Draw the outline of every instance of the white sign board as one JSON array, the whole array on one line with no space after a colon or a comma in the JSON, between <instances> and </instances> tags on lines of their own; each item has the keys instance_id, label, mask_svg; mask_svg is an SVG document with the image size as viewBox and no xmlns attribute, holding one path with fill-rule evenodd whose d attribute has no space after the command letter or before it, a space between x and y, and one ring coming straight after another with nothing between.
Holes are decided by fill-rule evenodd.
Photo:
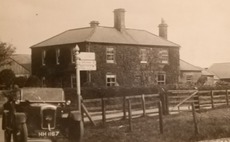
<instances>
[{"instance_id":1,"label":"white sign board","mask_svg":"<svg viewBox=\"0 0 230 142\"><path fill-rule=\"evenodd\" d=\"M77 68L78 66L79 70L86 70L84 71L96 70L96 61L94 60L79 60L78 63Z\"/></svg>"},{"instance_id":2,"label":"white sign board","mask_svg":"<svg viewBox=\"0 0 230 142\"><path fill-rule=\"evenodd\" d=\"M95 53L93 52L80 52L78 56L80 60L95 60Z\"/></svg>"}]
</instances>

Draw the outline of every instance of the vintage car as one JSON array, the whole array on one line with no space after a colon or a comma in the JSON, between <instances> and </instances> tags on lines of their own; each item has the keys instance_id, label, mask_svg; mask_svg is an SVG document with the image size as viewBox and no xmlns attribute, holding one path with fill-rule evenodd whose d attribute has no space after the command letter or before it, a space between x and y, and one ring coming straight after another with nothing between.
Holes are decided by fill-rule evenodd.
<instances>
[{"instance_id":1,"label":"vintage car","mask_svg":"<svg viewBox=\"0 0 230 142\"><path fill-rule=\"evenodd\" d=\"M42 139L42 141L52 141L56 142L61 140L73 142L80 142L83 134L83 124L81 120L81 114L77 108L77 104L72 102L76 102L77 97L74 95L71 97L66 97L73 100L67 100L65 95L63 89L59 88L24 88L22 89L18 89L5 93L8 99L8 101L4 104L3 109L2 128L4 131L5 142L10 142L13 137L13 142L23 142L32 141L36 139Z\"/></svg>"}]
</instances>

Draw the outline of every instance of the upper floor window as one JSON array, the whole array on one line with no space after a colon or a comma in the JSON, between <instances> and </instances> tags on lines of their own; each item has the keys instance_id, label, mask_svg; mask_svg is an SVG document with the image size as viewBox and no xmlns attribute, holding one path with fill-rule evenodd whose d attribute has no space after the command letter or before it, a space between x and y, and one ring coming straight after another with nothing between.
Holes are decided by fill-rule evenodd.
<instances>
[{"instance_id":1,"label":"upper floor window","mask_svg":"<svg viewBox=\"0 0 230 142\"><path fill-rule=\"evenodd\" d=\"M164 49L162 49L161 51L160 49L159 55L160 59L160 63L167 64L168 64L168 50Z\"/></svg>"},{"instance_id":2,"label":"upper floor window","mask_svg":"<svg viewBox=\"0 0 230 142\"><path fill-rule=\"evenodd\" d=\"M159 73L157 76L157 84L160 85L165 85L166 83L166 74L164 73Z\"/></svg>"},{"instance_id":3,"label":"upper floor window","mask_svg":"<svg viewBox=\"0 0 230 142\"><path fill-rule=\"evenodd\" d=\"M56 50L56 64L59 65L60 64L59 60L60 54L60 49L58 47Z\"/></svg>"},{"instance_id":4,"label":"upper floor window","mask_svg":"<svg viewBox=\"0 0 230 142\"><path fill-rule=\"evenodd\" d=\"M71 77L71 88L76 88L76 75L72 74Z\"/></svg>"},{"instance_id":5,"label":"upper floor window","mask_svg":"<svg viewBox=\"0 0 230 142\"><path fill-rule=\"evenodd\" d=\"M145 49L140 49L140 53L141 63L147 63L147 50Z\"/></svg>"},{"instance_id":6,"label":"upper floor window","mask_svg":"<svg viewBox=\"0 0 230 142\"><path fill-rule=\"evenodd\" d=\"M45 66L46 65L45 61L46 55L46 50L42 50L42 56L41 54L42 58L42 65Z\"/></svg>"},{"instance_id":7,"label":"upper floor window","mask_svg":"<svg viewBox=\"0 0 230 142\"><path fill-rule=\"evenodd\" d=\"M111 75L113 74L109 75L106 75L106 86L116 86L117 84L116 79L116 75Z\"/></svg>"},{"instance_id":8,"label":"upper floor window","mask_svg":"<svg viewBox=\"0 0 230 142\"><path fill-rule=\"evenodd\" d=\"M71 48L71 63L75 63L76 58L75 57L76 52L75 54L75 48Z\"/></svg>"},{"instance_id":9,"label":"upper floor window","mask_svg":"<svg viewBox=\"0 0 230 142\"><path fill-rule=\"evenodd\" d=\"M115 63L115 52L114 48L108 47L110 48L106 48L106 62L109 63Z\"/></svg>"}]
</instances>

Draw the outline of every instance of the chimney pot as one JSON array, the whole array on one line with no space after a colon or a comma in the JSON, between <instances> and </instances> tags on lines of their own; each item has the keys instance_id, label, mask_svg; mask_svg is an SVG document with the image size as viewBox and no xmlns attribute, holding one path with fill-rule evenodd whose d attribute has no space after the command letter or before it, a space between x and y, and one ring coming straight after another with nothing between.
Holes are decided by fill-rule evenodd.
<instances>
[{"instance_id":1,"label":"chimney pot","mask_svg":"<svg viewBox=\"0 0 230 142\"><path fill-rule=\"evenodd\" d=\"M125 9L121 8L117 9L115 9L114 12L114 26L117 30L122 31L124 28L125 30Z\"/></svg>"},{"instance_id":2,"label":"chimney pot","mask_svg":"<svg viewBox=\"0 0 230 142\"><path fill-rule=\"evenodd\" d=\"M91 21L90 23L90 27L95 27L99 26L99 22L97 21Z\"/></svg>"}]
</instances>

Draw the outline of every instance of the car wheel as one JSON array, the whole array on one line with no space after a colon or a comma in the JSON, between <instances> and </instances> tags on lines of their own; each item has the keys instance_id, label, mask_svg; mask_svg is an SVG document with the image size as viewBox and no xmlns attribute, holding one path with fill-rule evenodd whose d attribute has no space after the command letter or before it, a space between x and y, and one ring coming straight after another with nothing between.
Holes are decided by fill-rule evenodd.
<instances>
[{"instance_id":1,"label":"car wheel","mask_svg":"<svg viewBox=\"0 0 230 142\"><path fill-rule=\"evenodd\" d=\"M22 124L20 124L18 128L18 130L14 131L13 134L13 138L14 142L27 142L28 133L26 124L24 123Z\"/></svg>"},{"instance_id":2,"label":"car wheel","mask_svg":"<svg viewBox=\"0 0 230 142\"><path fill-rule=\"evenodd\" d=\"M11 142L11 135L12 135L10 131L6 130L4 132L4 142Z\"/></svg>"},{"instance_id":3,"label":"car wheel","mask_svg":"<svg viewBox=\"0 0 230 142\"><path fill-rule=\"evenodd\" d=\"M82 140L83 135L84 131L84 129L83 122L81 121L75 121L73 120L69 127L69 142L81 142Z\"/></svg>"}]
</instances>

